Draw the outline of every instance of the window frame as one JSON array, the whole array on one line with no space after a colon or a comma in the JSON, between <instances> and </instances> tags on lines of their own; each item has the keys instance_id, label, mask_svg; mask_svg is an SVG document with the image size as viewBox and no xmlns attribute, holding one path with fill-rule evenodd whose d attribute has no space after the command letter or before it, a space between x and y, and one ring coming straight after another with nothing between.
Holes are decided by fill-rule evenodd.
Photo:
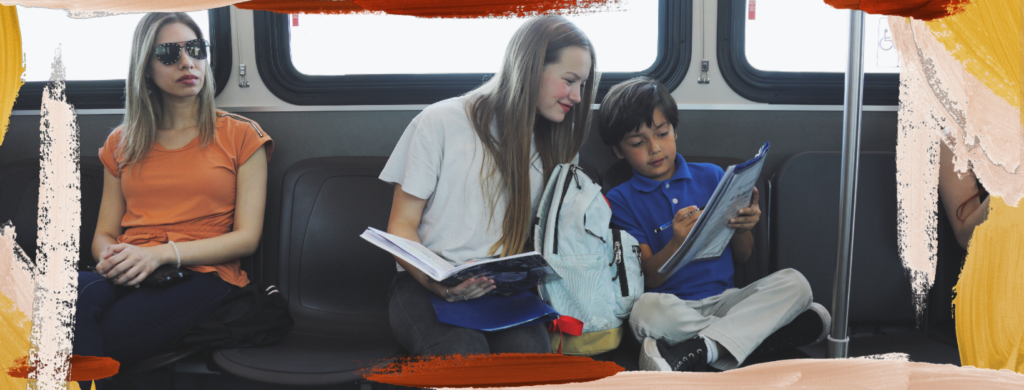
<instances>
[{"instance_id":1,"label":"window frame","mask_svg":"<svg viewBox=\"0 0 1024 390\"><path fill-rule=\"evenodd\" d=\"M119 80L69 80L65 81L67 101L77 109L99 109L124 108L126 82L123 78ZM228 6L208 10L210 23L209 30L209 39L211 43L211 50L209 58L216 85L215 94L219 94L225 87L230 76L233 60L230 11ZM51 83L47 81L33 81L24 83L21 87L14 105L13 110L39 110L42 104L42 96L44 87ZM218 66L218 59L226 59L227 66Z\"/></svg>"},{"instance_id":2,"label":"window frame","mask_svg":"<svg viewBox=\"0 0 1024 390\"><path fill-rule=\"evenodd\" d=\"M493 75L488 73L350 75L306 75L298 71L291 62L288 14L265 11L253 11L257 70L264 84L276 96L287 103L306 106L319 105L393 105L430 104L469 92ZM659 0L658 54L653 65L641 72L616 72L602 73L597 96L598 103L611 86L637 76L645 75L658 79L669 89L673 89L681 83L689 67L691 52L692 18L692 0Z\"/></svg>"},{"instance_id":3,"label":"window frame","mask_svg":"<svg viewBox=\"0 0 1024 390\"><path fill-rule=\"evenodd\" d=\"M775 104L838 105L844 104L845 73L818 72L795 72L765 71L754 68L747 60L745 50L745 29L747 0L720 0L719 4L717 34L717 55L723 79L736 93L745 98L757 102ZM875 74L869 73L864 75L863 105L899 105L899 74Z\"/></svg>"}]
</instances>

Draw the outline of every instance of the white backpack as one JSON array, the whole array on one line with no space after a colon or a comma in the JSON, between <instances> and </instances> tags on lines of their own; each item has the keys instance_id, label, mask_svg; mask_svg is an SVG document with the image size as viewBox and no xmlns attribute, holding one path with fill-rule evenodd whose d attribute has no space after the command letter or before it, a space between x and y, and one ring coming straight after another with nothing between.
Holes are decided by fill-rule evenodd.
<instances>
[{"instance_id":1,"label":"white backpack","mask_svg":"<svg viewBox=\"0 0 1024 390\"><path fill-rule=\"evenodd\" d=\"M590 356L616 349L623 334L623 321L627 318L634 303L644 291L644 282L640 265L640 249L637 240L624 231L610 228L611 210L601 191L601 186L595 183L577 165L561 164L554 169L543 193L534 222L534 247L547 261L560 277L547 280L538 287L541 295L561 316L569 316L583 322L582 336L568 336L558 333L552 333L553 350L561 347L565 354Z\"/></svg>"}]
</instances>

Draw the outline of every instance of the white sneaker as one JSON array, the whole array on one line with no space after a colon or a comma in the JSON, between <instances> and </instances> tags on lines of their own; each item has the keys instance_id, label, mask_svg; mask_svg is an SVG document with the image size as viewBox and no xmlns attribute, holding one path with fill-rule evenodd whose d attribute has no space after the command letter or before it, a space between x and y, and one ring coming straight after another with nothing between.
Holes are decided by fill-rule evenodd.
<instances>
[{"instance_id":1,"label":"white sneaker","mask_svg":"<svg viewBox=\"0 0 1024 390\"><path fill-rule=\"evenodd\" d=\"M639 366L642 371L672 371L671 367L665 359L661 356L655 339L648 337L643 340L641 352L639 359Z\"/></svg>"}]
</instances>

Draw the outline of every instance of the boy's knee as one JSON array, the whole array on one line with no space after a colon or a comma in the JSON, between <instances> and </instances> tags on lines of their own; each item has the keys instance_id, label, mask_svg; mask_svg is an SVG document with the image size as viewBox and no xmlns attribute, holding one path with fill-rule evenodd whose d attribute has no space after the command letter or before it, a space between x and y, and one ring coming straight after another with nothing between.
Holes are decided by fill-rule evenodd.
<instances>
[{"instance_id":1,"label":"boy's knee","mask_svg":"<svg viewBox=\"0 0 1024 390\"><path fill-rule=\"evenodd\" d=\"M785 281L785 285L790 286L789 290L798 296L798 300L806 301L809 305L813 298L811 288L809 283L803 274L796 270L791 268L788 268L777 272L778 276Z\"/></svg>"}]
</instances>

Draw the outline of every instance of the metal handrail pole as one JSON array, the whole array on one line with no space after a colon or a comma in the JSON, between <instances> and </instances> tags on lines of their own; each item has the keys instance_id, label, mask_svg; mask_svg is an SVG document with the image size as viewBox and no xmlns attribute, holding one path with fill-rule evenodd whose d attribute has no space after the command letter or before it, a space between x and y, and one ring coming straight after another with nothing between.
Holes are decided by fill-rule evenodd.
<instances>
[{"instance_id":1,"label":"metal handrail pole","mask_svg":"<svg viewBox=\"0 0 1024 390\"><path fill-rule=\"evenodd\" d=\"M831 329L827 346L829 358L847 358L849 341L847 332L855 218L855 211L862 110L864 72L863 71L863 46L864 12L859 10L852 10L850 22L849 54L845 80L845 89L843 123L843 148L841 172L839 234L837 253L837 265L834 283Z\"/></svg>"}]
</instances>

